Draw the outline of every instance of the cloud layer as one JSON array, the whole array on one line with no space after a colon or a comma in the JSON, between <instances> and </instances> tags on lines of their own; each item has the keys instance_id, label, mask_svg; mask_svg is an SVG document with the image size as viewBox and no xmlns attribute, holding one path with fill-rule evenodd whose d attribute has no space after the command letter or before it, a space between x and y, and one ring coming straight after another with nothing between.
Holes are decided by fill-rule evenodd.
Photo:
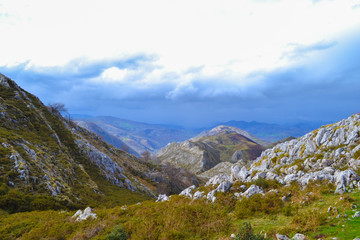
<instances>
[{"instance_id":1,"label":"cloud layer","mask_svg":"<svg viewBox=\"0 0 360 240\"><path fill-rule=\"evenodd\" d=\"M221 3L217 1L146 1L136 0L127 3L109 0L98 2L86 1L60 1L55 4L36 0L31 3L24 2L23 8L19 8L11 1L3 1L0 10L0 30L5 34L0 45L0 71L14 79L25 89L37 95L46 103L63 102L72 113L96 115L111 115L143 121L177 124L191 126L205 126L219 121L238 120L251 120L281 122L305 120L316 120L333 121L359 111L360 67L360 34L355 30L360 28L360 14L359 1L234 1L228 0Z\"/></svg>"}]
</instances>

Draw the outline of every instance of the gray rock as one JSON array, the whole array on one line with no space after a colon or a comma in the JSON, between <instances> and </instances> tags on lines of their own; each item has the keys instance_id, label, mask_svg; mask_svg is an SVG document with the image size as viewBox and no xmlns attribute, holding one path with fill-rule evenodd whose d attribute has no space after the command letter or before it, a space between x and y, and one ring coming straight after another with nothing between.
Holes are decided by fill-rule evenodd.
<instances>
[{"instance_id":1,"label":"gray rock","mask_svg":"<svg viewBox=\"0 0 360 240\"><path fill-rule=\"evenodd\" d=\"M227 182L223 182L220 184L219 185L216 190L220 192L223 192L224 193L228 191L232 185L233 184L229 181L225 181Z\"/></svg>"},{"instance_id":2,"label":"gray rock","mask_svg":"<svg viewBox=\"0 0 360 240\"><path fill-rule=\"evenodd\" d=\"M298 233L297 233L290 239L293 240L306 240L306 236L302 234Z\"/></svg>"},{"instance_id":3,"label":"gray rock","mask_svg":"<svg viewBox=\"0 0 360 240\"><path fill-rule=\"evenodd\" d=\"M191 198L192 198L192 193L191 195L192 190L196 188L196 186L194 185L191 186L183 190L179 195L185 196Z\"/></svg>"},{"instance_id":4,"label":"gray rock","mask_svg":"<svg viewBox=\"0 0 360 240\"><path fill-rule=\"evenodd\" d=\"M287 236L279 234L276 234L276 236L277 240L290 240Z\"/></svg>"},{"instance_id":5,"label":"gray rock","mask_svg":"<svg viewBox=\"0 0 360 240\"><path fill-rule=\"evenodd\" d=\"M221 174L217 175L211 178L206 182L205 186L212 185L217 185L223 182L230 181L231 181L231 176L224 174Z\"/></svg>"},{"instance_id":6,"label":"gray rock","mask_svg":"<svg viewBox=\"0 0 360 240\"><path fill-rule=\"evenodd\" d=\"M72 218L76 218L76 221L80 221L87 220L89 218L91 218L96 219L97 217L95 213L92 213L92 209L89 207L87 207L84 211L83 213L82 210L78 210L72 217Z\"/></svg>"},{"instance_id":7,"label":"gray rock","mask_svg":"<svg viewBox=\"0 0 360 240\"><path fill-rule=\"evenodd\" d=\"M236 166L232 167L231 169L231 173L233 177L237 180L242 181L246 181L247 177L251 174L250 173L247 169L246 167L242 167L241 170L239 165Z\"/></svg>"},{"instance_id":8,"label":"gray rock","mask_svg":"<svg viewBox=\"0 0 360 240\"><path fill-rule=\"evenodd\" d=\"M160 194L157 199L156 202L161 202L170 200L169 199L169 197L165 194Z\"/></svg>"},{"instance_id":9,"label":"gray rock","mask_svg":"<svg viewBox=\"0 0 360 240\"><path fill-rule=\"evenodd\" d=\"M194 193L193 198L194 199L201 199L203 196L204 192L200 191L198 191Z\"/></svg>"},{"instance_id":10,"label":"gray rock","mask_svg":"<svg viewBox=\"0 0 360 240\"><path fill-rule=\"evenodd\" d=\"M243 193L242 192L242 196L244 196L248 198L249 198L254 195L256 194L263 193L263 190L258 186L254 184L252 185Z\"/></svg>"},{"instance_id":11,"label":"gray rock","mask_svg":"<svg viewBox=\"0 0 360 240\"><path fill-rule=\"evenodd\" d=\"M215 203L216 197L214 196L216 192L216 191L217 190L214 190L210 191L207 195L207 199L213 203L214 201Z\"/></svg>"},{"instance_id":12,"label":"gray rock","mask_svg":"<svg viewBox=\"0 0 360 240\"><path fill-rule=\"evenodd\" d=\"M297 174L288 174L290 175L286 175L284 179L284 181L288 184L292 182L297 180L299 177Z\"/></svg>"}]
</instances>

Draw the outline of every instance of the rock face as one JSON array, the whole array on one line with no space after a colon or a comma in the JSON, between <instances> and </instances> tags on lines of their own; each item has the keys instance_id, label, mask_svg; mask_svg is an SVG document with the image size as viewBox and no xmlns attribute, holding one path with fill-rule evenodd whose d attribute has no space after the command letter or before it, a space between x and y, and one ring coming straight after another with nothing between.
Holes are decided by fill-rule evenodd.
<instances>
[{"instance_id":1,"label":"rock face","mask_svg":"<svg viewBox=\"0 0 360 240\"><path fill-rule=\"evenodd\" d=\"M264 151L252 164L249 169L250 172L259 171L266 172L266 179L275 179L287 185L295 180L304 186L312 180L327 180L336 184L337 188L336 192L343 193L348 186L355 185L359 178L355 171L359 168L360 162L359 140L360 122L360 115L357 114L334 124L325 126L307 134L303 137L279 144L272 148ZM246 181L252 180L248 178Z\"/></svg>"},{"instance_id":2,"label":"rock face","mask_svg":"<svg viewBox=\"0 0 360 240\"><path fill-rule=\"evenodd\" d=\"M207 194L208 201L216 201L215 193L237 181L245 183L251 183L261 178L267 180L275 180L282 184L287 185L296 182L303 187L313 181L327 181L336 185L335 193L343 193L349 190L360 187L360 177L357 173L360 167L360 114L355 114L348 118L331 125L324 126L307 134L303 137L278 144L272 148L266 150L254 161L249 166L239 163L230 166L230 174L221 174L211 177L206 184L219 186ZM256 194L264 193L261 188L254 184L247 189L244 184L243 193L233 193L237 197L250 197ZM283 196L283 201L287 201L287 196Z\"/></svg>"},{"instance_id":3,"label":"rock face","mask_svg":"<svg viewBox=\"0 0 360 240\"><path fill-rule=\"evenodd\" d=\"M63 118L55 106L47 107L36 97L19 87L15 82L0 74L0 177L5 181L2 183L27 194L46 194L62 201L84 203L90 194L97 194L100 198L104 194L103 189L111 185L137 192L145 193L152 197L157 180L162 173L150 164L143 162L137 158L107 144L94 134Z\"/></svg>"},{"instance_id":4,"label":"rock face","mask_svg":"<svg viewBox=\"0 0 360 240\"><path fill-rule=\"evenodd\" d=\"M221 173L230 173L225 169L235 163L242 164L257 158L265 148L256 142L261 140L259 140L243 130L232 127L220 126L198 136L181 143L171 143L157 153L158 159L163 162L169 162L172 164L186 169L193 173L205 178L210 178L215 175Z\"/></svg>"}]
</instances>

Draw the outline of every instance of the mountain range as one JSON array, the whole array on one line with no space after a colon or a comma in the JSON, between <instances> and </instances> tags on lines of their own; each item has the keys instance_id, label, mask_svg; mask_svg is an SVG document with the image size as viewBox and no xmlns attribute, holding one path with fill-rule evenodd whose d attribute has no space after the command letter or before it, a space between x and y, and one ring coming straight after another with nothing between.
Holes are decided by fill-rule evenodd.
<instances>
[{"instance_id":1,"label":"mountain range","mask_svg":"<svg viewBox=\"0 0 360 240\"><path fill-rule=\"evenodd\" d=\"M186 128L175 126L160 124L152 124L123 119L111 116L100 116L96 117L77 115L73 115L74 122L83 127L97 134L110 144L137 156L141 156L144 151L148 151L154 154L169 143L176 142L182 142L210 130L222 125L227 126L235 127L249 133L268 144L282 140L288 137L299 137L312 130L321 126L321 123L305 122L300 124L290 125L286 125L272 124L259 122L231 121L220 123L214 126L195 129Z\"/></svg>"}]
</instances>

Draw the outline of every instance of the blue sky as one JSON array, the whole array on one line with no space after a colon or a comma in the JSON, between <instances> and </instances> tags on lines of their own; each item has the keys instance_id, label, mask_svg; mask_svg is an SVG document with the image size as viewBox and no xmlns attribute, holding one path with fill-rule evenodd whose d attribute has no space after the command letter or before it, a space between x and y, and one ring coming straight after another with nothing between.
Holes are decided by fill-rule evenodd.
<instances>
[{"instance_id":1,"label":"blue sky","mask_svg":"<svg viewBox=\"0 0 360 240\"><path fill-rule=\"evenodd\" d=\"M285 0L225 0L221 1L209 0L179 0L87 1L50 1L0 0L0 72L12 78L26 90L38 96L46 104L62 101L72 114L107 115L147 122L173 124L198 127L211 125L220 121L239 120L285 123L303 121L335 121L360 111L360 0Z\"/></svg>"}]
</instances>

